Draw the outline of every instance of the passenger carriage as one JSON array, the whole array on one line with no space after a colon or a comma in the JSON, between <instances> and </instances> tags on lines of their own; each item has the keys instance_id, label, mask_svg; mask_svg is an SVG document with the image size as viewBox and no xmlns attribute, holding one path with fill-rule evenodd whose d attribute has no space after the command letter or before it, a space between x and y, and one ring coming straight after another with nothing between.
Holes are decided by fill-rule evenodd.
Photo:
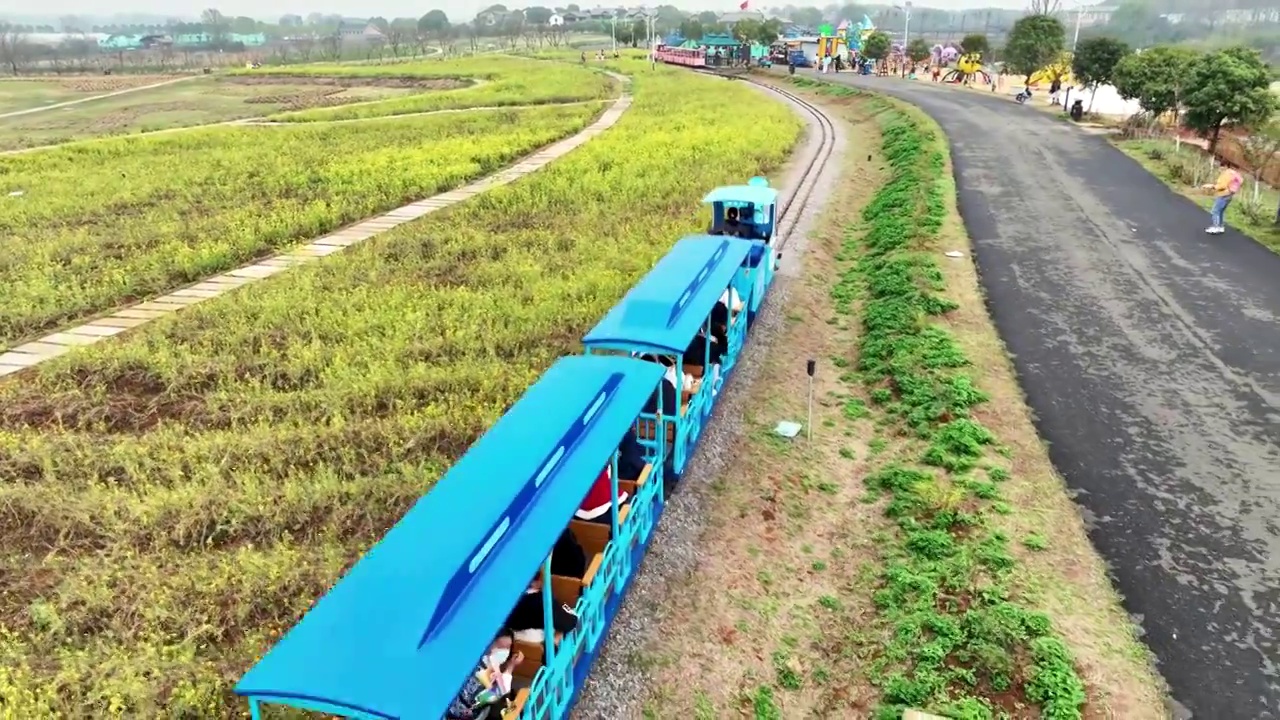
<instances>
[{"instance_id":1,"label":"passenger carriage","mask_svg":"<svg viewBox=\"0 0 1280 720\"><path fill-rule=\"evenodd\" d=\"M687 48L662 46L655 49L654 55L656 60L666 63L691 67L706 67L706 55L705 50L694 48Z\"/></svg>"},{"instance_id":2,"label":"passenger carriage","mask_svg":"<svg viewBox=\"0 0 1280 720\"><path fill-rule=\"evenodd\" d=\"M626 357L578 356L559 360L454 466L237 684L236 693L247 698L253 719L260 719L262 706L274 704L364 720L440 718L471 675L536 573L542 576L543 643L513 643L525 659L513 672L515 702L504 714L492 713L489 720L566 718L650 540L663 506L665 440L659 435L649 444L653 462L632 479L619 479L617 448L664 376L661 366ZM590 560L583 578L552 576L550 552L567 525ZM611 515L608 524L576 520L573 515L605 466L610 466ZM552 621L553 602L575 608L578 627L556 640ZM619 511L620 489L631 497Z\"/></svg>"},{"instance_id":3,"label":"passenger carriage","mask_svg":"<svg viewBox=\"0 0 1280 720\"><path fill-rule=\"evenodd\" d=\"M675 478L682 474L712 410L715 397L736 363L746 338L747 320L731 308L725 330L725 347L719 348L720 363L711 363L712 347L706 342L701 358L685 358L700 333L710 338L718 334L711 317L719 302L740 297L743 310L751 306L753 287L752 273L747 261L754 247L747 239L705 236L690 236L678 241L647 275L582 339L588 355L611 352L653 357L670 365L669 376L676 385L679 408L666 414L652 412L642 415L639 437L646 441L663 434L671 446L669 471ZM655 433L655 423L665 428L664 433Z\"/></svg>"},{"instance_id":4,"label":"passenger carriage","mask_svg":"<svg viewBox=\"0 0 1280 720\"><path fill-rule=\"evenodd\" d=\"M749 319L754 319L772 283L780 253L775 253L772 240L776 225L778 191L768 185L767 179L755 176L746 185L721 187L713 190L703 199L703 203L712 205L713 216L709 233L717 235L729 234L751 240L753 244L752 252L748 259L749 267L756 269ZM739 219L737 225L731 227L730 216L736 214Z\"/></svg>"}]
</instances>

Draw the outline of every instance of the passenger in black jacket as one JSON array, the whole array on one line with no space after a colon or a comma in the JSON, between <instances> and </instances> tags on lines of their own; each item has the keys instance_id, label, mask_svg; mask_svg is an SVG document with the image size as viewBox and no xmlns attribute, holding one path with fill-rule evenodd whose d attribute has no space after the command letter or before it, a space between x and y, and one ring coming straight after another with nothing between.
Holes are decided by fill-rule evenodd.
<instances>
[{"instance_id":1,"label":"passenger in black jacket","mask_svg":"<svg viewBox=\"0 0 1280 720\"><path fill-rule=\"evenodd\" d=\"M679 387L682 383L682 379L677 379L673 360L667 356L660 356L644 355L642 359L658 362L667 367L667 371L659 385L643 408L644 413L655 413L658 409L658 400L661 396L663 413L669 416L676 412L679 395Z\"/></svg>"},{"instance_id":2,"label":"passenger in black jacket","mask_svg":"<svg viewBox=\"0 0 1280 720\"><path fill-rule=\"evenodd\" d=\"M507 626L514 634L516 639L526 642L541 643L545 642L545 620L543 612L542 575L540 570L517 602L508 618ZM567 605L552 600L552 625L557 639L571 632L577 627L578 619L573 609Z\"/></svg>"},{"instance_id":3,"label":"passenger in black jacket","mask_svg":"<svg viewBox=\"0 0 1280 720\"><path fill-rule=\"evenodd\" d=\"M634 481L638 479L646 464L643 449L636 437L634 428L630 428L623 437L619 447L618 470L620 479Z\"/></svg>"}]
</instances>

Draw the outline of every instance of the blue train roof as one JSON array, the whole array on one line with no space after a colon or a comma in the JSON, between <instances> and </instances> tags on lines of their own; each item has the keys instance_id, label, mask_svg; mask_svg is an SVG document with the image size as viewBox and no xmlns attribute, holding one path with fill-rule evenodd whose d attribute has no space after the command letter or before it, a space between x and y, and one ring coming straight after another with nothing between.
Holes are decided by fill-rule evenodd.
<instances>
[{"instance_id":1,"label":"blue train roof","mask_svg":"<svg viewBox=\"0 0 1280 720\"><path fill-rule=\"evenodd\" d=\"M683 353L751 251L752 241L722 236L696 235L680 239L656 265L583 339L584 345L643 352Z\"/></svg>"},{"instance_id":2,"label":"blue train roof","mask_svg":"<svg viewBox=\"0 0 1280 720\"><path fill-rule=\"evenodd\" d=\"M758 205L775 205L779 192L774 188L758 185L739 185L737 186L726 186L713 189L703 200L703 204L725 202L752 203Z\"/></svg>"},{"instance_id":3,"label":"blue train roof","mask_svg":"<svg viewBox=\"0 0 1280 720\"><path fill-rule=\"evenodd\" d=\"M364 717L438 719L473 669L656 386L665 370L657 364L615 356L566 357L557 362L453 467L237 684L236 693L265 701Z\"/></svg>"}]
</instances>

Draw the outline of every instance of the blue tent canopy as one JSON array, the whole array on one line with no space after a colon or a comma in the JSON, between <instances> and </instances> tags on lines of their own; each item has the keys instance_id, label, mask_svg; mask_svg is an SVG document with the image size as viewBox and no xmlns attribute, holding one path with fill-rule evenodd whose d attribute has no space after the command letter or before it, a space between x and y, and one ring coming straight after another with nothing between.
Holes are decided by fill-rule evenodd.
<instances>
[{"instance_id":1,"label":"blue tent canopy","mask_svg":"<svg viewBox=\"0 0 1280 720\"><path fill-rule=\"evenodd\" d=\"M697 235L680 239L657 264L582 340L585 346L633 351L678 354L684 352L741 266L752 250L752 241L721 236Z\"/></svg>"},{"instance_id":2,"label":"blue tent canopy","mask_svg":"<svg viewBox=\"0 0 1280 720\"><path fill-rule=\"evenodd\" d=\"M253 700L327 711L355 717L438 719L473 669L660 380L664 371L658 364L614 356L586 356L561 358L453 467L237 684L236 692Z\"/></svg>"},{"instance_id":3,"label":"blue tent canopy","mask_svg":"<svg viewBox=\"0 0 1280 720\"><path fill-rule=\"evenodd\" d=\"M720 187L713 190L702 200L704 204L723 202L752 203L758 206L775 204L779 193L775 188L750 185Z\"/></svg>"}]
</instances>

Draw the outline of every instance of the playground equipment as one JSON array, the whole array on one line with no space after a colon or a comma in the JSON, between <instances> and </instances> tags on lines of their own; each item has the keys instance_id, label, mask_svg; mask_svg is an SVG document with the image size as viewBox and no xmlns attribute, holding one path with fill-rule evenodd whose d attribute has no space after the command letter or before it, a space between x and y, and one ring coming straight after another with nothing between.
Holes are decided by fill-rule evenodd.
<instances>
[{"instance_id":1,"label":"playground equipment","mask_svg":"<svg viewBox=\"0 0 1280 720\"><path fill-rule=\"evenodd\" d=\"M1037 71L1030 76L1028 84L1032 86L1050 85L1056 78L1064 88L1076 84L1071 72L1071 63L1072 59L1069 53L1064 53L1058 61L1052 63Z\"/></svg>"},{"instance_id":2,"label":"playground equipment","mask_svg":"<svg viewBox=\"0 0 1280 720\"><path fill-rule=\"evenodd\" d=\"M990 85L992 81L990 75L983 69L980 53L967 53L960 56L955 68L951 69L942 79L943 82L956 83L972 83L980 80L985 85Z\"/></svg>"},{"instance_id":3,"label":"playground equipment","mask_svg":"<svg viewBox=\"0 0 1280 720\"><path fill-rule=\"evenodd\" d=\"M868 15L864 15L863 19L854 25L847 21L842 22L838 30L845 39L845 43L850 50L860 53L864 42L867 36L876 29Z\"/></svg>"}]
</instances>

